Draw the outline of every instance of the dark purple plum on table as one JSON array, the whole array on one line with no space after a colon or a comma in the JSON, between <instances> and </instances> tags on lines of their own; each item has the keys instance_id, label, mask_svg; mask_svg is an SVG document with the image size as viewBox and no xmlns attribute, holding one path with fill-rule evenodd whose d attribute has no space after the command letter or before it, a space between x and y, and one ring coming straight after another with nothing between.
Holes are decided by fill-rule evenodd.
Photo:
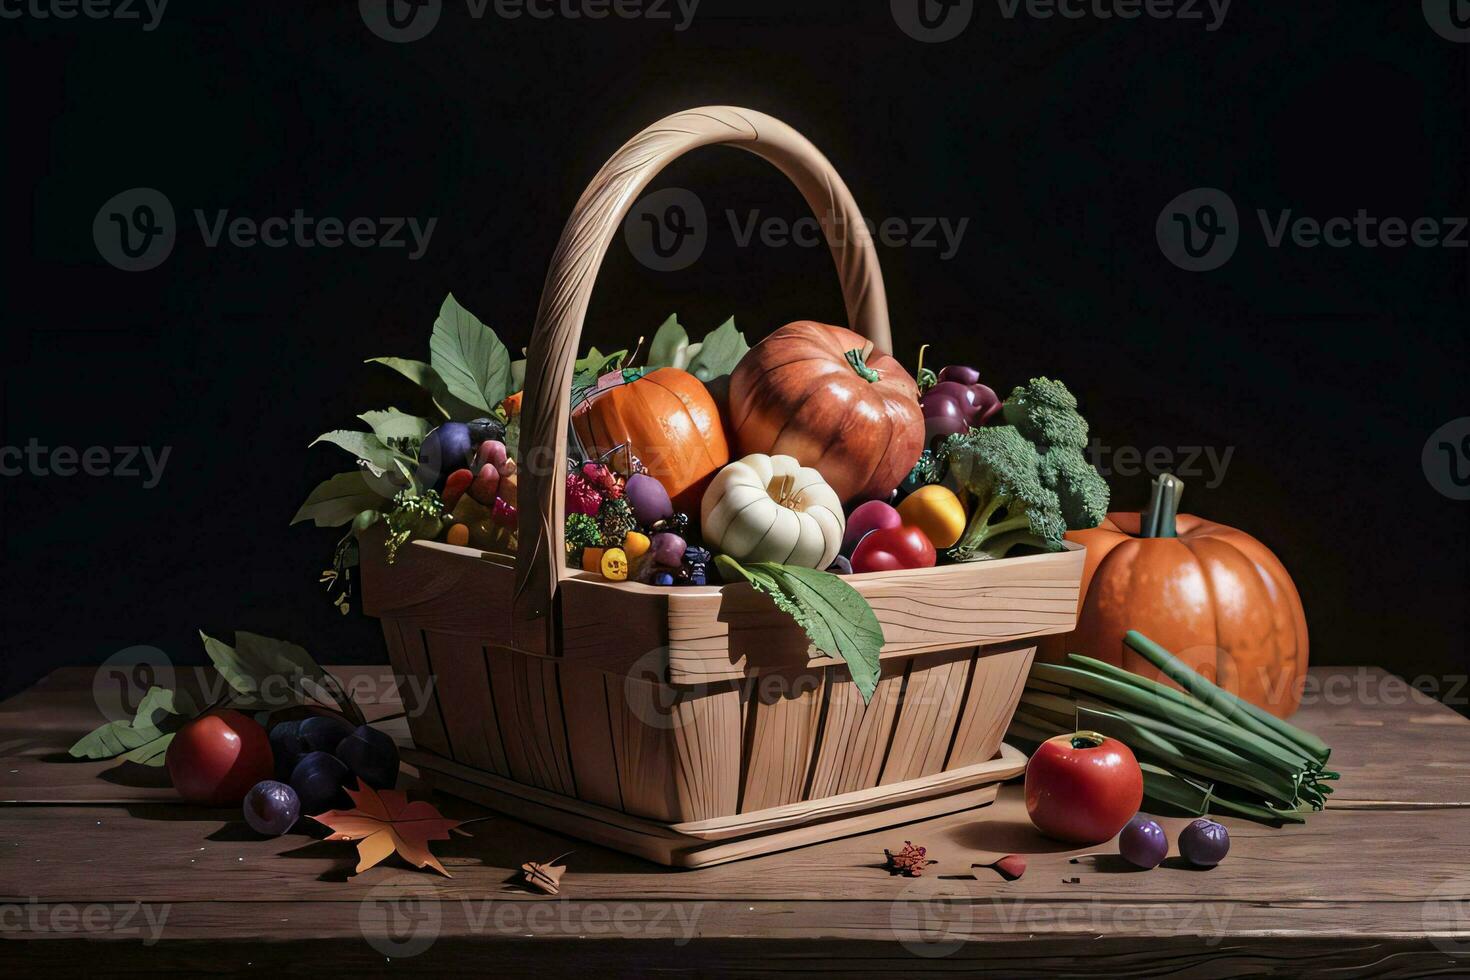
<instances>
[{"instance_id":1,"label":"dark purple plum on table","mask_svg":"<svg viewBox=\"0 0 1470 980\"><path fill-rule=\"evenodd\" d=\"M351 808L351 801L344 787L355 779L345 763L326 751L314 751L303 756L291 774L290 784L300 799L301 811L305 816L314 816L330 810Z\"/></svg>"},{"instance_id":2,"label":"dark purple plum on table","mask_svg":"<svg viewBox=\"0 0 1470 980\"><path fill-rule=\"evenodd\" d=\"M421 444L415 476L425 487L439 489L450 472L467 466L474 445L468 424L457 422L446 422L429 432Z\"/></svg>"},{"instance_id":3,"label":"dark purple plum on table","mask_svg":"<svg viewBox=\"0 0 1470 980\"><path fill-rule=\"evenodd\" d=\"M334 752L341 741L353 733L355 727L345 719L335 716L320 715L306 718L301 721L299 732L302 754L315 751Z\"/></svg>"},{"instance_id":4,"label":"dark purple plum on table","mask_svg":"<svg viewBox=\"0 0 1470 980\"><path fill-rule=\"evenodd\" d=\"M392 789L396 784L399 771L399 750L394 740L382 731L364 725L359 727L340 743L335 754L356 777L375 789Z\"/></svg>"},{"instance_id":5,"label":"dark purple plum on table","mask_svg":"<svg viewBox=\"0 0 1470 980\"><path fill-rule=\"evenodd\" d=\"M301 812L301 804L297 794L290 785L276 780L265 780L258 783L247 793L242 805L245 822L256 832L268 836L279 836L285 834L296 824Z\"/></svg>"}]
</instances>

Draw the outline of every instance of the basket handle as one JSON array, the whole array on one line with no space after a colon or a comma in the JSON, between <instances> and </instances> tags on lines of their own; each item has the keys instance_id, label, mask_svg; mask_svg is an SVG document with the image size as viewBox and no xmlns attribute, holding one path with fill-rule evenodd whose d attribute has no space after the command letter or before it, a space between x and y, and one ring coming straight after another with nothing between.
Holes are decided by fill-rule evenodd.
<instances>
[{"instance_id":1,"label":"basket handle","mask_svg":"<svg viewBox=\"0 0 1470 980\"><path fill-rule=\"evenodd\" d=\"M563 231L546 280L529 349L522 410L519 542L513 621L518 648L550 653L550 609L564 570L564 492L571 381L586 312L598 269L626 214L646 186L669 163L696 147L726 143L760 156L779 168L800 190L823 227L837 267L851 326L882 351L892 352L886 298L875 248L866 235L832 234L834 216L838 230L863 227L863 218L845 184L824 156L806 139L781 121L753 110L717 106L692 109L660 119L622 146L600 170L580 198Z\"/></svg>"}]
</instances>

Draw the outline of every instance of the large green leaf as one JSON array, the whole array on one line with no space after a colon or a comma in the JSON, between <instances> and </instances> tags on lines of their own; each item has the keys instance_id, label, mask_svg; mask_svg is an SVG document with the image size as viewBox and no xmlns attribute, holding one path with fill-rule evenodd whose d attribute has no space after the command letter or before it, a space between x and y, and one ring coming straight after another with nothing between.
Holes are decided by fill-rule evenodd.
<instances>
[{"instance_id":1,"label":"large green leaf","mask_svg":"<svg viewBox=\"0 0 1470 980\"><path fill-rule=\"evenodd\" d=\"M482 414L488 414L511 392L511 363L508 351L492 331L460 305L450 293L444 302L434 326L430 344L432 368L443 381L450 395L471 406Z\"/></svg>"},{"instance_id":2,"label":"large green leaf","mask_svg":"<svg viewBox=\"0 0 1470 980\"><path fill-rule=\"evenodd\" d=\"M193 699L185 692L153 687L145 693L133 720L106 722L71 746L69 754L75 758L104 759L126 754L126 760L146 765L162 765L163 754L174 731L198 711Z\"/></svg>"},{"instance_id":3,"label":"large green leaf","mask_svg":"<svg viewBox=\"0 0 1470 980\"><path fill-rule=\"evenodd\" d=\"M677 315L670 315L658 329L654 336L650 347L646 365L651 370L666 367L684 368L688 365L690 341L684 327L678 322Z\"/></svg>"},{"instance_id":4,"label":"large green leaf","mask_svg":"<svg viewBox=\"0 0 1470 980\"><path fill-rule=\"evenodd\" d=\"M317 437L310 446L325 443L336 445L356 457L372 463L377 469L386 470L392 466L392 462L397 453L381 441L377 435L353 430L334 430Z\"/></svg>"},{"instance_id":5,"label":"large green leaf","mask_svg":"<svg viewBox=\"0 0 1470 980\"><path fill-rule=\"evenodd\" d=\"M754 563L747 567L721 554L716 560L720 568L744 577L757 591L769 596L777 607L792 617L806 632L814 647L827 655L840 657L847 663L851 676L865 703L871 699L879 674L879 655L883 642L881 626L867 601L837 575L827 572L768 562Z\"/></svg>"},{"instance_id":6,"label":"large green leaf","mask_svg":"<svg viewBox=\"0 0 1470 980\"><path fill-rule=\"evenodd\" d=\"M450 393L445 382L430 364L416 360L393 357L369 358L366 363L374 363L386 366L407 378L429 394L435 405L447 419L467 420L482 414L478 409L461 401Z\"/></svg>"},{"instance_id":7,"label":"large green leaf","mask_svg":"<svg viewBox=\"0 0 1470 980\"><path fill-rule=\"evenodd\" d=\"M292 519L291 524L311 519L319 527L334 527L350 523L362 510L381 509L385 497L373 490L364 474L359 470L332 477L315 488Z\"/></svg>"},{"instance_id":8,"label":"large green leaf","mask_svg":"<svg viewBox=\"0 0 1470 980\"><path fill-rule=\"evenodd\" d=\"M687 370L702 381L707 382L731 373L750 348L743 335L736 327L733 316L713 332L708 334L699 346L699 351L691 355Z\"/></svg>"},{"instance_id":9,"label":"large green leaf","mask_svg":"<svg viewBox=\"0 0 1470 980\"><path fill-rule=\"evenodd\" d=\"M393 440L406 440L417 446L433 427L432 423L420 417L404 413L390 406L387 410L365 412L357 416L372 428L374 435L382 442L387 443Z\"/></svg>"}]
</instances>

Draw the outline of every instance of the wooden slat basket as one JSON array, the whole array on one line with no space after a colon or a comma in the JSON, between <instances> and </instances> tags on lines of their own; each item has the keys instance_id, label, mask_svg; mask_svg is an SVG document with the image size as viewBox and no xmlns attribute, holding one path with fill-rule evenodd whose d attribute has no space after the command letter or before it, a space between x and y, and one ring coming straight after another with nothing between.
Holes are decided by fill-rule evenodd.
<instances>
[{"instance_id":1,"label":"wooden slat basket","mask_svg":"<svg viewBox=\"0 0 1470 980\"><path fill-rule=\"evenodd\" d=\"M596 270L632 203L664 165L695 147L726 143L766 158L797 184L828 234L853 328L885 352L891 349L885 294L873 245L830 230L864 226L851 194L826 159L788 125L751 110L711 106L670 116L637 135L608 161L579 201L555 252L531 341L522 414L519 556L512 557L432 542L414 542L387 565L380 530L362 540L362 591L366 613L381 618L395 672L402 676L415 749L409 757L434 785L524 819L669 865L696 868L990 803L1000 781L1022 772L1026 757L1002 742L1040 635L1070 631L1075 620L1084 553L1075 545L1060 553L848 577L874 608L884 632L880 680L871 702L864 705L843 663L811 650L802 631L746 584L674 588L611 582L566 568L563 527L570 380Z\"/></svg>"}]
</instances>

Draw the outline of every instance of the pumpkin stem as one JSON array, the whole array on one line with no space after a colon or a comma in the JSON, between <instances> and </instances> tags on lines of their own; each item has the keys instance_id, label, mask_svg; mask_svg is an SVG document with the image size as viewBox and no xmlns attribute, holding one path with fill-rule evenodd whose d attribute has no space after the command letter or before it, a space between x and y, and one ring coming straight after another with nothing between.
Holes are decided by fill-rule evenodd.
<instances>
[{"instance_id":1,"label":"pumpkin stem","mask_svg":"<svg viewBox=\"0 0 1470 980\"><path fill-rule=\"evenodd\" d=\"M1140 528L1140 538L1172 538L1177 536L1176 520L1184 486L1181 480L1170 473L1165 473L1153 481L1150 507L1141 515Z\"/></svg>"},{"instance_id":2,"label":"pumpkin stem","mask_svg":"<svg viewBox=\"0 0 1470 980\"><path fill-rule=\"evenodd\" d=\"M870 383L874 383L880 380L880 376L877 371L867 366L865 362L865 352L861 349L854 349L846 352L845 356L849 364L858 375Z\"/></svg>"}]
</instances>

